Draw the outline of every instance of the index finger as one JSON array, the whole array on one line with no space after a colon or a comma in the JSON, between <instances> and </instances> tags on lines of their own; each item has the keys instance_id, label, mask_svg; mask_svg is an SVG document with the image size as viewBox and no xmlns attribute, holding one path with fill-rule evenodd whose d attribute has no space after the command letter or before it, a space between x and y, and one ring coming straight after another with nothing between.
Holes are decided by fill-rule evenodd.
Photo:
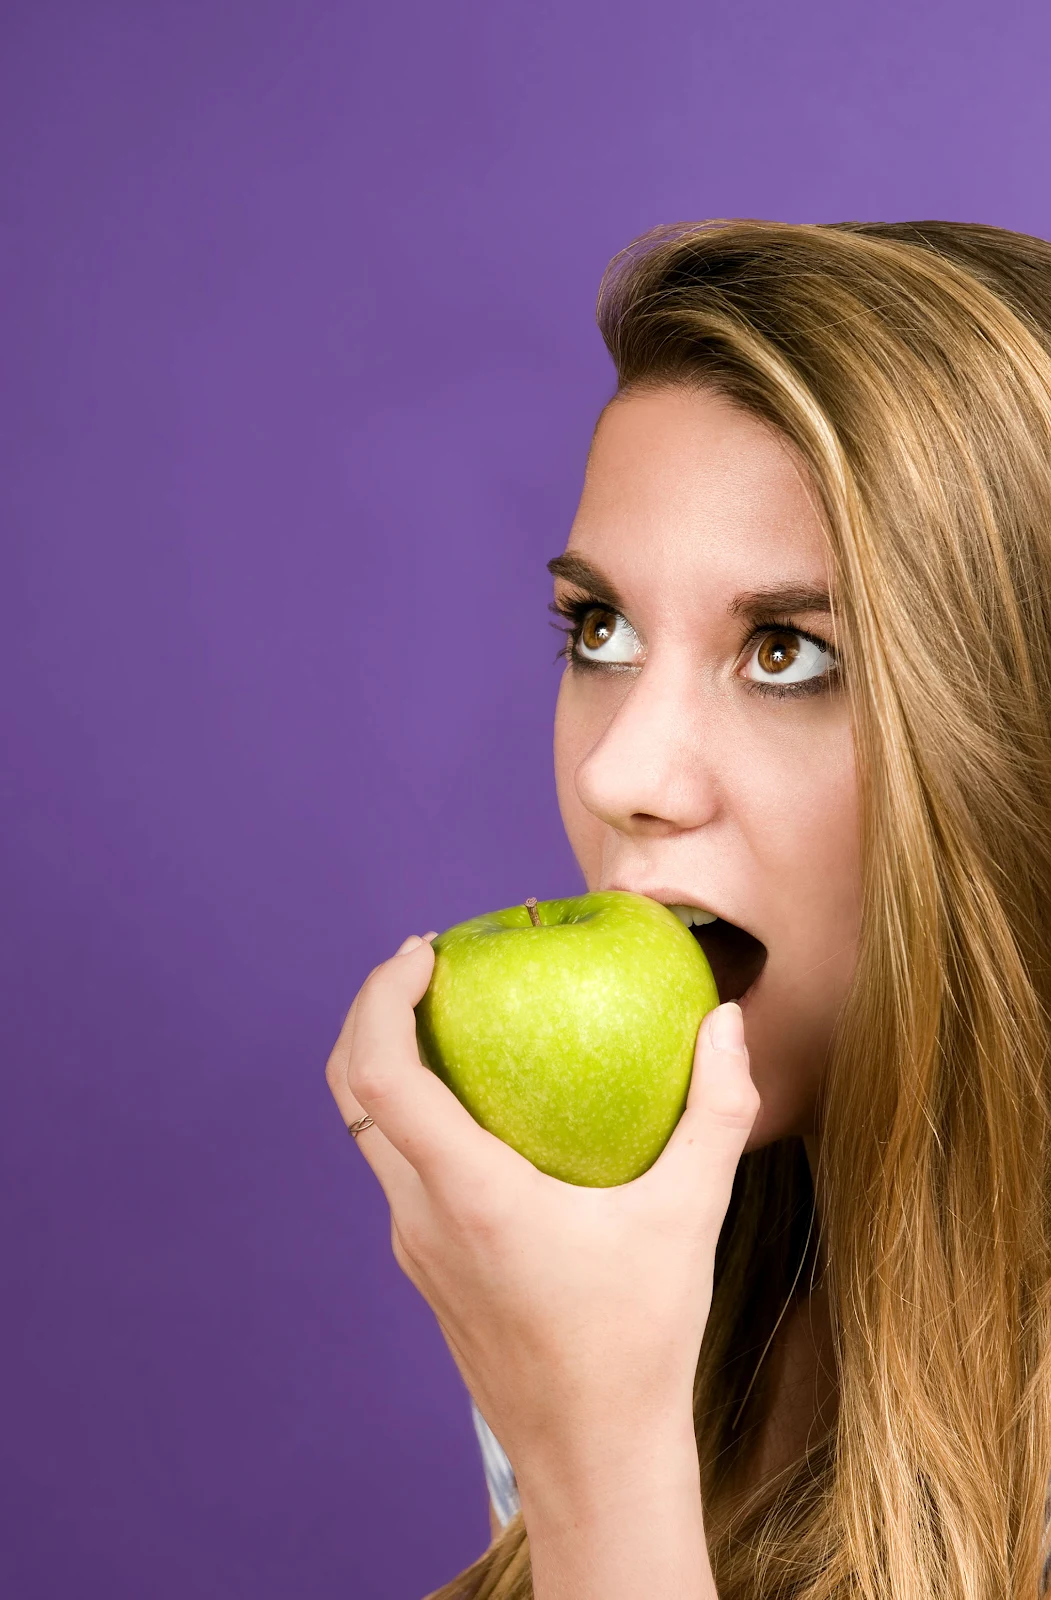
<instances>
[{"instance_id":1,"label":"index finger","mask_svg":"<svg viewBox=\"0 0 1051 1600\"><path fill-rule=\"evenodd\" d=\"M493 1161L525 1161L500 1140L485 1130L434 1072L421 1061L417 1043L414 1008L427 989L433 967L433 954L424 941L376 968L356 999L348 1068L349 1091L375 1119L390 1142L429 1186L440 1187L453 1178L458 1191L493 1179Z\"/></svg>"}]
</instances>

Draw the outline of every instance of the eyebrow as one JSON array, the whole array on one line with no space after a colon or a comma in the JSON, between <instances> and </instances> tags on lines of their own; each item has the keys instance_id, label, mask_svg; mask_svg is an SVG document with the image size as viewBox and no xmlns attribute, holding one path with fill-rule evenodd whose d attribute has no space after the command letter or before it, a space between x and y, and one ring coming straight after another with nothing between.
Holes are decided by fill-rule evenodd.
<instances>
[{"instance_id":1,"label":"eyebrow","mask_svg":"<svg viewBox=\"0 0 1051 1600\"><path fill-rule=\"evenodd\" d=\"M832 609L830 595L826 590L791 583L763 589L749 591L736 595L727 608L730 615L742 615L752 616L770 612L809 612L831 614Z\"/></svg>"},{"instance_id":2,"label":"eyebrow","mask_svg":"<svg viewBox=\"0 0 1051 1600\"><path fill-rule=\"evenodd\" d=\"M730 616L742 615L749 617L772 613L795 613L799 612L832 614L831 598L827 590L793 583L738 593L729 603L727 611ZM601 602L620 612L624 611L624 603L615 585L591 562L574 553L565 553L546 563L551 575L588 592Z\"/></svg>"},{"instance_id":3,"label":"eyebrow","mask_svg":"<svg viewBox=\"0 0 1051 1600\"><path fill-rule=\"evenodd\" d=\"M563 579L619 612L624 612L624 603L616 587L598 568L581 556L567 552L554 558L547 563L547 569L554 577Z\"/></svg>"}]
</instances>

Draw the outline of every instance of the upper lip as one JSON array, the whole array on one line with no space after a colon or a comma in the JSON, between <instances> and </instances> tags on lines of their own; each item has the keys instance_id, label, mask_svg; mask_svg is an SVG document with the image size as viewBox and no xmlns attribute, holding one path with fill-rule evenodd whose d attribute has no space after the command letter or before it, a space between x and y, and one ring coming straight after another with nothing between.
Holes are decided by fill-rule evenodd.
<instances>
[{"instance_id":1,"label":"upper lip","mask_svg":"<svg viewBox=\"0 0 1051 1600\"><path fill-rule=\"evenodd\" d=\"M615 882L604 886L609 890L641 894L658 901L667 906L676 905L692 907L709 911L725 921L741 929L762 943L760 936L737 917L710 900L696 895L690 891L679 888L655 887Z\"/></svg>"}]
</instances>

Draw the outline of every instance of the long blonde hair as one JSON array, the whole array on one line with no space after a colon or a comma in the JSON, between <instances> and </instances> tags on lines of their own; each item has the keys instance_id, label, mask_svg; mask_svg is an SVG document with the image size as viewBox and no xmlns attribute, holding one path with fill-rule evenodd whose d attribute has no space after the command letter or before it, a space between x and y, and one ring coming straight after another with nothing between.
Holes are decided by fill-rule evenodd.
<instances>
[{"instance_id":1,"label":"long blonde hair","mask_svg":"<svg viewBox=\"0 0 1051 1600\"><path fill-rule=\"evenodd\" d=\"M998 229L949 223L797 225L735 220L655 230L613 260L599 291L599 322L624 392L668 384L708 384L782 431L806 466L826 528L861 792L864 900L860 956L829 1059L820 1111L821 1240L817 1251L813 1186L800 1139L790 1138L742 1157L719 1245L713 1302L697 1368L694 1409L707 1533L720 1600L1035 1600L1041 1581L1051 1449L1051 721L1051 244ZM795 1464L748 1492L739 1486L772 1396L758 1360L788 1299L810 1287L819 1265L829 1302L839 1390L835 1422ZM528 1600L528 1539L519 1514L475 1564L431 1600Z\"/></svg>"}]
</instances>

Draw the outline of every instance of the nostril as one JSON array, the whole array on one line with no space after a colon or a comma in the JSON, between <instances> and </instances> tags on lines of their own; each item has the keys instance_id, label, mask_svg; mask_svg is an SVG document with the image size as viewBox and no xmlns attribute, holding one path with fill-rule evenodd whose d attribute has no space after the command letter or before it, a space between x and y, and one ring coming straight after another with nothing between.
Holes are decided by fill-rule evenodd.
<instances>
[{"instance_id":1,"label":"nostril","mask_svg":"<svg viewBox=\"0 0 1051 1600\"><path fill-rule=\"evenodd\" d=\"M650 836L668 837L683 831L679 824L672 820L655 814L634 811L628 818L624 830L629 833L633 832Z\"/></svg>"}]
</instances>

